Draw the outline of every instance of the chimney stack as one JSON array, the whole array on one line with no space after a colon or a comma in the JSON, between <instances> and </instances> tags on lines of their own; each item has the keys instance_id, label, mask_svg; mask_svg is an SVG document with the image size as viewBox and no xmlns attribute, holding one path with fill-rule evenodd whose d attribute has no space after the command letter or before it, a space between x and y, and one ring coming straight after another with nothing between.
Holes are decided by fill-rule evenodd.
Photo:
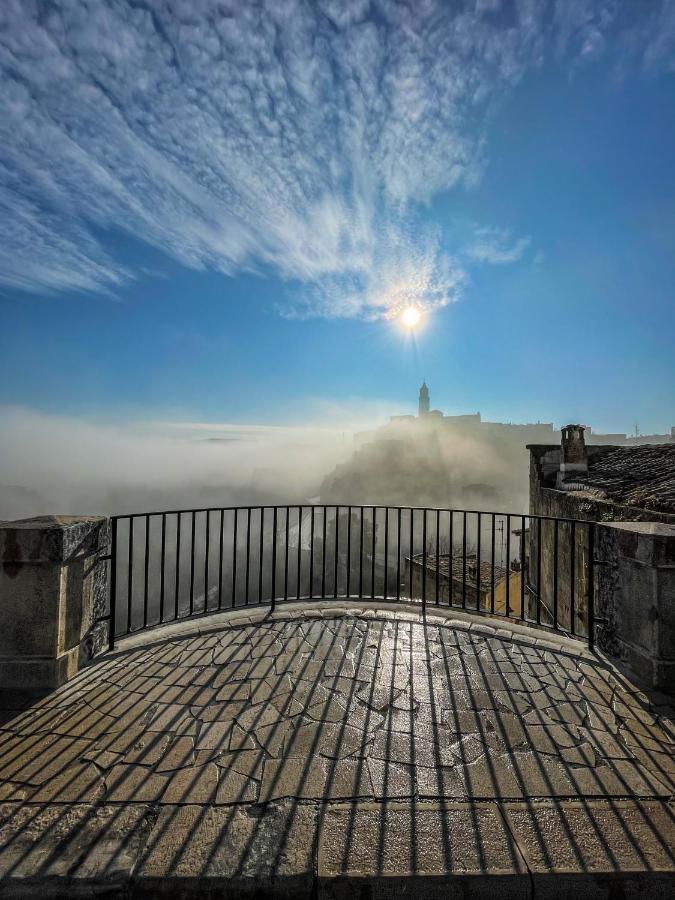
<instances>
[{"instance_id":1,"label":"chimney stack","mask_svg":"<svg viewBox=\"0 0 675 900\"><path fill-rule=\"evenodd\" d=\"M562 428L561 457L560 472L563 476L570 473L586 473L588 469L588 461L584 436L584 426L571 424Z\"/></svg>"}]
</instances>

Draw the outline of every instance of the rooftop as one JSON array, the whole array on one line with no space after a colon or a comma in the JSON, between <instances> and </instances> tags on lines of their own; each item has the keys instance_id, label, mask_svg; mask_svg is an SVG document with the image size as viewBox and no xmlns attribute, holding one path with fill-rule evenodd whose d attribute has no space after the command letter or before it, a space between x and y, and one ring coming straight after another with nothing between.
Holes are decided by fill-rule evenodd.
<instances>
[{"instance_id":1,"label":"rooftop","mask_svg":"<svg viewBox=\"0 0 675 900\"><path fill-rule=\"evenodd\" d=\"M461 556L451 556L447 554L441 554L438 558L438 572L447 578L450 571L454 580L461 582L466 574L466 584L471 587L476 588L478 570L480 573L480 586L482 590L486 591L491 589L494 580L495 586L505 579L507 571L504 567L497 565L493 566L489 560L482 559L478 567L476 554L468 554L465 558ZM436 572L436 557L433 553L427 555L426 566L428 570ZM414 561L420 565L424 565L424 557L421 553L414 556Z\"/></svg>"},{"instance_id":2,"label":"rooftop","mask_svg":"<svg viewBox=\"0 0 675 900\"><path fill-rule=\"evenodd\" d=\"M417 897L458 896L523 896L597 890L620 877L626 895L666 894L675 870L672 811L675 727L672 711L659 696L648 697L579 642L455 610L435 612L334 602L288 605L277 611L245 610L174 625L126 639L115 652L99 657L68 684L22 711L5 711L0 766L0 893L81 896L105 889L107 896L263 896L308 897L392 896L405 889Z\"/></svg>"},{"instance_id":3,"label":"rooftop","mask_svg":"<svg viewBox=\"0 0 675 900\"><path fill-rule=\"evenodd\" d=\"M572 473L567 480L583 485L597 497L618 504L664 513L675 513L675 443L626 447L612 447L589 455L589 473Z\"/></svg>"}]
</instances>

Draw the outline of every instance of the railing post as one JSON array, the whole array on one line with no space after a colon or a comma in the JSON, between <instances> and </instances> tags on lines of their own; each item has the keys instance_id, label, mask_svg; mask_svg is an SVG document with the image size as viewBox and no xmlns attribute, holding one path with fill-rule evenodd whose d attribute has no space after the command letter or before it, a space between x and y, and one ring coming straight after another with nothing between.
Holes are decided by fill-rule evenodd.
<instances>
[{"instance_id":1,"label":"railing post","mask_svg":"<svg viewBox=\"0 0 675 900\"><path fill-rule=\"evenodd\" d=\"M277 557L277 539L278 523L277 519L278 509L275 505L273 508L273 518L272 553L271 591L271 610L275 611L276 591L276 579ZM287 522L288 520L288 507L287 509ZM288 556L286 549L286 561ZM286 580L287 582L287 573Z\"/></svg>"},{"instance_id":2,"label":"railing post","mask_svg":"<svg viewBox=\"0 0 675 900\"><path fill-rule=\"evenodd\" d=\"M108 642L109 650L114 649L116 619L117 599L117 551L118 543L117 539L118 521L114 516L111 521L111 539L110 562L110 572L111 576L110 581L109 616L109 638Z\"/></svg>"}]
</instances>

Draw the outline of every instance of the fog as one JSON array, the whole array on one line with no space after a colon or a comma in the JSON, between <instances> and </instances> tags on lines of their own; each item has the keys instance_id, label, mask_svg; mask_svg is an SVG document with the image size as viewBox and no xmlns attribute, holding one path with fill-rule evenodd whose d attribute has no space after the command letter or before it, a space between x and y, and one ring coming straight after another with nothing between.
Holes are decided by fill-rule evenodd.
<instances>
[{"instance_id":1,"label":"fog","mask_svg":"<svg viewBox=\"0 0 675 900\"><path fill-rule=\"evenodd\" d=\"M441 441L427 429L364 431L364 424L373 429L387 421L379 410L345 406L317 413L317 421L300 426L237 425L182 422L147 422L105 423L48 414L21 407L0 407L0 519L13 519L43 514L113 514L237 505L305 503L318 499L330 503L448 506L520 512L527 503L527 454L523 445L450 433Z\"/></svg>"},{"instance_id":2,"label":"fog","mask_svg":"<svg viewBox=\"0 0 675 900\"><path fill-rule=\"evenodd\" d=\"M115 514L167 509L263 503L306 502L317 495L323 476L352 452L352 432L339 427L207 426L198 424L156 423L104 424L46 414L23 408L0 408L0 520L43 514Z\"/></svg>"}]
</instances>

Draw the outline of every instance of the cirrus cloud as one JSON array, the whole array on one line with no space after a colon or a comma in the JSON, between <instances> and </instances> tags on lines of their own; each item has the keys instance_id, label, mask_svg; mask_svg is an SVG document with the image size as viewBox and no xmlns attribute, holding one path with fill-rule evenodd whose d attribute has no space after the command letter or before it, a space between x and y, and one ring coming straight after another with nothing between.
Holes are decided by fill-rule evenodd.
<instances>
[{"instance_id":1,"label":"cirrus cloud","mask_svg":"<svg viewBox=\"0 0 675 900\"><path fill-rule=\"evenodd\" d=\"M380 316L407 301L437 307L458 298L466 276L462 263L445 249L441 235L420 212L437 194L478 181L485 159L484 124L496 100L549 52L596 58L616 31L635 57L639 47L646 63L670 58L663 25L655 36L653 22L675 22L668 0L629 33L621 24L614 3L577 0L573 14L566 3L522 0L449 4L442 0L149 0L54 0L47 5L31 0L4 0L0 11L0 283L25 290L112 291L136 274L116 260L99 236L102 230L121 229L190 267L226 273L267 269L300 284L293 314Z\"/></svg>"}]
</instances>

